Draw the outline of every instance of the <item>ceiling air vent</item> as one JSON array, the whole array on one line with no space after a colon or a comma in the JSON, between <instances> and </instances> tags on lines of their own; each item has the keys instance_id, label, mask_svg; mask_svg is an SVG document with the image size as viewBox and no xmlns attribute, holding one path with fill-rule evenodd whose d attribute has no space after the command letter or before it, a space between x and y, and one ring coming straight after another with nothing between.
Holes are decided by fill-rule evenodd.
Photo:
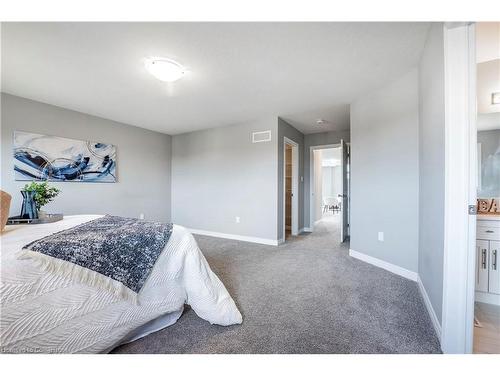
<instances>
[{"instance_id":1,"label":"ceiling air vent","mask_svg":"<svg viewBox=\"0 0 500 375\"><path fill-rule=\"evenodd\" d=\"M271 141L271 130L266 130L268 131L254 132L252 134L252 143L267 142Z\"/></svg>"}]
</instances>

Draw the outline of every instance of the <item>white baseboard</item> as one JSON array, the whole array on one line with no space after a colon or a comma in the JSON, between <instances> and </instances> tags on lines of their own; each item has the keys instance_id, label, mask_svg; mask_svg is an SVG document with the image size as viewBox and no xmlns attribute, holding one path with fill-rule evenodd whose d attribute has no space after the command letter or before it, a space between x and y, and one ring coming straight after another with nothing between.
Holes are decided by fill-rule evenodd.
<instances>
[{"instance_id":1,"label":"white baseboard","mask_svg":"<svg viewBox=\"0 0 500 375\"><path fill-rule=\"evenodd\" d=\"M301 228L299 231L299 233L306 232L313 232L312 228L308 227L303 227L305 228Z\"/></svg>"},{"instance_id":2,"label":"white baseboard","mask_svg":"<svg viewBox=\"0 0 500 375\"><path fill-rule=\"evenodd\" d=\"M413 281L417 281L418 275L417 273L404 268L382 260L359 252L351 249L349 249L349 255L352 257L386 270L393 273L411 280Z\"/></svg>"},{"instance_id":3,"label":"white baseboard","mask_svg":"<svg viewBox=\"0 0 500 375\"><path fill-rule=\"evenodd\" d=\"M197 229L187 228L192 234L196 234L222 238L255 243L276 246L279 244L279 240L274 240L263 238L247 236L238 235L218 232L202 230Z\"/></svg>"},{"instance_id":4,"label":"white baseboard","mask_svg":"<svg viewBox=\"0 0 500 375\"><path fill-rule=\"evenodd\" d=\"M475 301L494 305L500 305L500 295L482 292L476 291L475 294Z\"/></svg>"},{"instance_id":5,"label":"white baseboard","mask_svg":"<svg viewBox=\"0 0 500 375\"><path fill-rule=\"evenodd\" d=\"M417 282L418 286L426 307L432 322L435 331L438 337L439 341L441 341L441 325L436 314L429 297L423 284L419 276L418 275Z\"/></svg>"}]
</instances>

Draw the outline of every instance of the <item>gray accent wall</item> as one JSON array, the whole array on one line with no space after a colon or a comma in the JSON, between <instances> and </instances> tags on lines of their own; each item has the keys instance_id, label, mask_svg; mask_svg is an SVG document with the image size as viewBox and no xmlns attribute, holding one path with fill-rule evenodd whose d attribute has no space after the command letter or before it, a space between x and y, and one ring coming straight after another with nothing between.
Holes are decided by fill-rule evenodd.
<instances>
[{"instance_id":1,"label":"gray accent wall","mask_svg":"<svg viewBox=\"0 0 500 375\"><path fill-rule=\"evenodd\" d=\"M419 230L419 246L418 269L420 278L436 314L440 322L442 315L444 238L445 159L445 116L444 109L445 105L444 78L444 46L443 25L439 23L431 25L419 67Z\"/></svg>"},{"instance_id":2,"label":"gray accent wall","mask_svg":"<svg viewBox=\"0 0 500 375\"><path fill-rule=\"evenodd\" d=\"M11 207L10 216L19 215L22 201L20 190L29 181L14 181L12 150L13 131L17 130L77 139L97 141L117 145L117 183L109 183L55 182L51 184L62 190L59 196L43 208L50 213L62 212L67 215L76 214L111 214L137 218L143 212L146 219L165 221L170 221L170 202L171 136L46 104L3 93L1 93L1 188L13 196Z\"/></svg>"},{"instance_id":3,"label":"gray accent wall","mask_svg":"<svg viewBox=\"0 0 500 375\"><path fill-rule=\"evenodd\" d=\"M270 117L247 123L198 131L172 136L172 218L175 223L194 229L277 241L278 144L277 139L278 126L276 117ZM269 142L252 143L252 132L271 130L273 139ZM236 217L240 217L240 223L236 223Z\"/></svg>"},{"instance_id":4,"label":"gray accent wall","mask_svg":"<svg viewBox=\"0 0 500 375\"><path fill-rule=\"evenodd\" d=\"M305 135L304 140L304 227L310 228L310 176L311 178L310 169L310 147L314 146L333 145L341 144L340 143L342 139L346 142L350 142L350 130L343 131L334 131L309 134Z\"/></svg>"},{"instance_id":5,"label":"gray accent wall","mask_svg":"<svg viewBox=\"0 0 500 375\"><path fill-rule=\"evenodd\" d=\"M298 144L299 156L299 172L298 195L298 217L299 221L298 226L299 232L304 226L304 184L301 178L304 174L304 134L299 131L283 119L278 118L278 199L278 223L277 221L278 238L282 240L283 234L283 227L284 217L283 213L284 175L284 139L285 137L293 141Z\"/></svg>"},{"instance_id":6,"label":"gray accent wall","mask_svg":"<svg viewBox=\"0 0 500 375\"><path fill-rule=\"evenodd\" d=\"M418 167L418 71L414 69L390 84L357 100L351 104L351 199L350 246L354 250L415 272L418 270L418 188L419 184ZM384 232L384 242L378 241L377 235L379 231Z\"/></svg>"}]
</instances>

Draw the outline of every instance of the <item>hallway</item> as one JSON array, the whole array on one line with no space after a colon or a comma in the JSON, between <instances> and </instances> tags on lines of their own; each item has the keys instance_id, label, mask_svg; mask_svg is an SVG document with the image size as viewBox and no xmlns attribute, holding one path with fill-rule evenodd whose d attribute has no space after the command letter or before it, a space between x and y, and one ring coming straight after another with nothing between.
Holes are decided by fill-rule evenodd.
<instances>
[{"instance_id":1,"label":"hallway","mask_svg":"<svg viewBox=\"0 0 500 375\"><path fill-rule=\"evenodd\" d=\"M335 213L329 212L323 214L322 218L314 224L314 231L311 233L304 233L300 236L287 238L287 241L303 241L307 236L308 246L322 246L333 247L341 245L340 238L340 227L341 213ZM348 251L348 242L346 242L347 249Z\"/></svg>"}]
</instances>

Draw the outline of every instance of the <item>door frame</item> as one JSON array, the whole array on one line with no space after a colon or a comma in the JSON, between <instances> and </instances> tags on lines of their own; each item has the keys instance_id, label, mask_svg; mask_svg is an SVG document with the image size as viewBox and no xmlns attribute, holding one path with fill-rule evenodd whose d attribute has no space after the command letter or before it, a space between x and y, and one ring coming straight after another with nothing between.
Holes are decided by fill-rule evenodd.
<instances>
[{"instance_id":1,"label":"door frame","mask_svg":"<svg viewBox=\"0 0 500 375\"><path fill-rule=\"evenodd\" d=\"M315 214L314 193L314 186L315 188L314 179L314 150L317 150L333 148L337 148L342 145L338 142L337 144L333 144L310 146L309 154L310 152L309 159L310 163L309 168L309 175L310 179L309 184L309 206L310 216L309 227L311 232L315 231L314 230L315 219L314 221Z\"/></svg>"},{"instance_id":2,"label":"door frame","mask_svg":"<svg viewBox=\"0 0 500 375\"><path fill-rule=\"evenodd\" d=\"M340 154L341 153L341 168L342 203L341 216L340 235L340 242L343 243L346 241L350 234L349 229L349 216L350 194L350 164L350 148L348 144L341 138ZM344 192L346 192L345 196L344 198ZM343 154L345 150L346 154ZM349 165L349 171L347 170Z\"/></svg>"},{"instance_id":3,"label":"door frame","mask_svg":"<svg viewBox=\"0 0 500 375\"><path fill-rule=\"evenodd\" d=\"M445 106L445 190L443 282L442 328L441 346L444 353L472 353L473 345L473 337L475 262L476 216L468 213L469 206L476 206L477 163L476 88L475 27L473 23L454 23L444 25Z\"/></svg>"},{"instance_id":4,"label":"door frame","mask_svg":"<svg viewBox=\"0 0 500 375\"><path fill-rule=\"evenodd\" d=\"M283 216L282 235L283 241L286 241L286 146L288 145L292 147L292 185L291 226L291 234L296 237L299 233L299 211L298 213L299 204L298 200L299 196L298 190L299 184L299 144L284 136L283 147Z\"/></svg>"}]
</instances>

